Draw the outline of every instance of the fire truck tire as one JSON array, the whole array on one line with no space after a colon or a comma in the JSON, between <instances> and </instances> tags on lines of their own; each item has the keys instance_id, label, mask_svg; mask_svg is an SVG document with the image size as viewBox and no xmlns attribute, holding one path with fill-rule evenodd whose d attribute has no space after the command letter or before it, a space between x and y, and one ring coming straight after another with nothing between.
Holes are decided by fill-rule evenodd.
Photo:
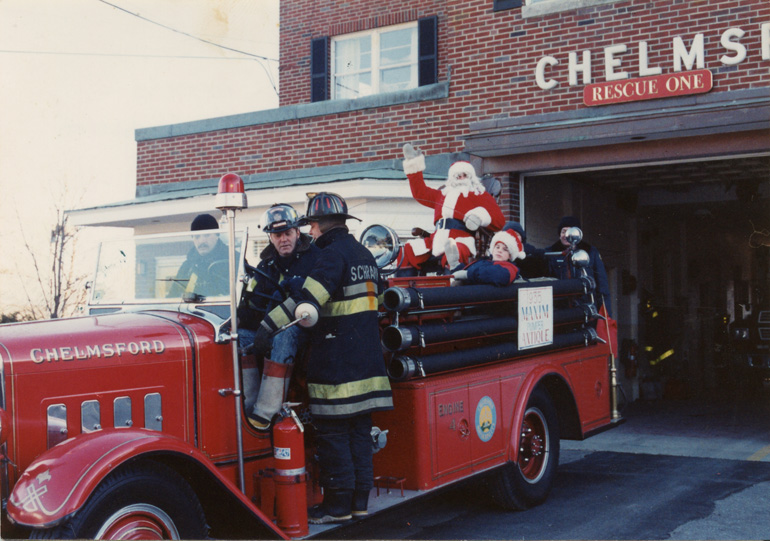
<instances>
[{"instance_id":1,"label":"fire truck tire","mask_svg":"<svg viewBox=\"0 0 770 541\"><path fill-rule=\"evenodd\" d=\"M93 493L83 507L66 522L48 530L34 530L30 538L37 539L206 539L208 532L204 512L196 495L192 489L178 473L165 465L153 462L146 462L119 470L109 475Z\"/></svg>"},{"instance_id":2,"label":"fire truck tire","mask_svg":"<svg viewBox=\"0 0 770 541\"><path fill-rule=\"evenodd\" d=\"M551 490L559 462L560 440L557 412L547 391L542 388L536 388L531 395L526 407L519 435L519 449L517 461L507 463L493 480L494 485L492 494L495 501L504 508L514 510L522 510L539 505L546 500Z\"/></svg>"}]
</instances>

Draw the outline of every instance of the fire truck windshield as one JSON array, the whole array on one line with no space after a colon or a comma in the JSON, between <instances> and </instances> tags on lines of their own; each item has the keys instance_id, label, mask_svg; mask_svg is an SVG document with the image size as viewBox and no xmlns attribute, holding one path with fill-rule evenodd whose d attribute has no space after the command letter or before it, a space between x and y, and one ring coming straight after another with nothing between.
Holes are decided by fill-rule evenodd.
<instances>
[{"instance_id":1,"label":"fire truck windshield","mask_svg":"<svg viewBox=\"0 0 770 541\"><path fill-rule=\"evenodd\" d=\"M184 233L144 236L105 241L100 245L96 271L91 290L90 305L114 305L192 302L227 302L229 298L228 235L221 231L203 230ZM242 249L246 236L245 232L236 234L235 249L238 276L243 272Z\"/></svg>"}]
</instances>

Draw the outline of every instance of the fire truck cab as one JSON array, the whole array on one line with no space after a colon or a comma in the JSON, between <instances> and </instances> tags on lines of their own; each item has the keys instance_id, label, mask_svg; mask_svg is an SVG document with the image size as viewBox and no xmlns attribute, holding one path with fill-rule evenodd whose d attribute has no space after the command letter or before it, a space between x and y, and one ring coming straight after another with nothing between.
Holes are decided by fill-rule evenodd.
<instances>
[{"instance_id":1,"label":"fire truck cab","mask_svg":"<svg viewBox=\"0 0 770 541\"><path fill-rule=\"evenodd\" d=\"M67 538L298 538L312 536L335 526L307 525L307 507L322 500L314 455L312 424L303 405L301 381L294 381L292 394L299 402L286 405L271 434L257 433L245 420L241 380L244 366L230 326L231 299L240 297L241 279L223 289L200 290L176 272L193 248L192 237L203 232L118 239L101 244L87 315L66 319L0 325L0 435L2 446L2 528L6 537ZM527 281L503 288L491 286L451 286L449 277L388 278L381 311L383 354L392 381L395 409L374 415L375 484L370 501L371 514L464 478L487 472L496 501L508 509L525 509L545 501L557 470L560 438L582 439L621 421L612 402L612 374L616 343L615 323L581 301L592 289L591 279ZM218 234L236 264L230 276L243 277L247 232L235 232L231 221L231 235ZM215 274L227 276L229 261L215 261ZM389 236L390 250L399 242Z\"/></svg>"}]
</instances>

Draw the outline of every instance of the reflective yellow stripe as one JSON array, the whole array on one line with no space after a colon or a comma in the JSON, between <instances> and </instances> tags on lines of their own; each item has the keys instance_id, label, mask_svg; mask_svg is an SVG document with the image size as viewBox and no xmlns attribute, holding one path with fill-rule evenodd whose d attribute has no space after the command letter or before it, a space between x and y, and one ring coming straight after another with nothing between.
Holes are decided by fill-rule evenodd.
<instances>
[{"instance_id":1,"label":"reflective yellow stripe","mask_svg":"<svg viewBox=\"0 0 770 541\"><path fill-rule=\"evenodd\" d=\"M351 297L362 294L376 294L376 285L372 282L365 282L363 283L347 286L343 288L343 293L345 297Z\"/></svg>"},{"instance_id":2,"label":"reflective yellow stripe","mask_svg":"<svg viewBox=\"0 0 770 541\"><path fill-rule=\"evenodd\" d=\"M376 397L363 401L350 404L318 404L312 403L310 406L311 413L315 415L326 415L330 416L343 415L352 415L362 411L377 409L393 409L393 404L392 397Z\"/></svg>"},{"instance_id":3,"label":"reflective yellow stripe","mask_svg":"<svg viewBox=\"0 0 770 541\"><path fill-rule=\"evenodd\" d=\"M252 278L248 283L246 290L248 292L253 292L257 284L257 280L254 278Z\"/></svg>"},{"instance_id":4,"label":"reflective yellow stripe","mask_svg":"<svg viewBox=\"0 0 770 541\"><path fill-rule=\"evenodd\" d=\"M325 288L321 283L311 277L307 277L303 285L303 289L307 290L311 295L315 298L319 305L325 304L329 299L331 295Z\"/></svg>"},{"instance_id":5,"label":"reflective yellow stripe","mask_svg":"<svg viewBox=\"0 0 770 541\"><path fill-rule=\"evenodd\" d=\"M312 384L308 383L308 391L311 398L320 399L336 399L347 398L364 395L376 391L386 391L390 390L389 379L385 376L377 376L363 380L355 381L337 385Z\"/></svg>"},{"instance_id":6,"label":"reflective yellow stripe","mask_svg":"<svg viewBox=\"0 0 770 541\"><path fill-rule=\"evenodd\" d=\"M378 311L377 297L369 296L355 299L334 302L330 302L323 306L321 312L321 316L341 316L355 314L368 311Z\"/></svg>"},{"instance_id":7,"label":"reflective yellow stripe","mask_svg":"<svg viewBox=\"0 0 770 541\"><path fill-rule=\"evenodd\" d=\"M673 355L675 350L671 349L662 354L656 359L650 361L650 365L654 366L655 365L659 363L663 360Z\"/></svg>"},{"instance_id":8,"label":"reflective yellow stripe","mask_svg":"<svg viewBox=\"0 0 770 541\"><path fill-rule=\"evenodd\" d=\"M263 321L262 325L272 331L277 329L293 320L293 314L296 304L290 297L282 304L273 309ZM271 328L271 321L275 328Z\"/></svg>"}]
</instances>

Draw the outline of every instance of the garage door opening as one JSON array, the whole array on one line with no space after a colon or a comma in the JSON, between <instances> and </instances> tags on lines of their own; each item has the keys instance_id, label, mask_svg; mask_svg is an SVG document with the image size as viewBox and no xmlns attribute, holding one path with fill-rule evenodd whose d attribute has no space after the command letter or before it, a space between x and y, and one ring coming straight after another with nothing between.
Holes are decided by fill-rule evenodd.
<instances>
[{"instance_id":1,"label":"garage door opening","mask_svg":"<svg viewBox=\"0 0 770 541\"><path fill-rule=\"evenodd\" d=\"M567 171L522 174L523 198L523 220L530 244L546 248L558 240L557 227L561 216L572 215L581 219L585 240L599 249L610 279L612 313L618 320L620 351L619 376L627 399L683 398L722 393L760 392L761 381L733 364L727 349L728 328L750 311L758 310L770 302L770 155L761 154L729 157L709 157L702 160L619 166ZM638 351L636 366L630 366L627 353L634 344Z\"/></svg>"}]
</instances>

